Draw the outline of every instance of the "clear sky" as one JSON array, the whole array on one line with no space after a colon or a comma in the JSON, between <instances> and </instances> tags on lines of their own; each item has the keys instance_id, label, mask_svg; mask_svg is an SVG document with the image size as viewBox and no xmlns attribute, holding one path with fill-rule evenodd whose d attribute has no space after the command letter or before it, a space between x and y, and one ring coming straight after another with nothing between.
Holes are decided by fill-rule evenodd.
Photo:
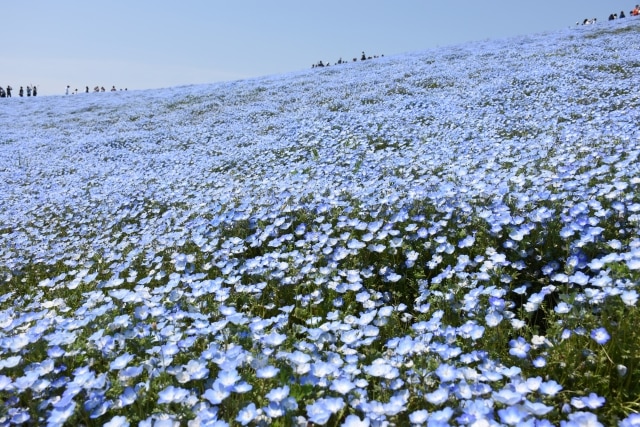
<instances>
[{"instance_id":1,"label":"clear sky","mask_svg":"<svg viewBox=\"0 0 640 427\"><path fill-rule=\"evenodd\" d=\"M304 69L319 61L350 60L365 51L367 55L391 55L478 40L494 39L567 28L586 18L596 18L604 25L610 13L629 12L638 0L538 0L530 1L508 0L319 0L11 0L0 2L0 85L13 87L16 96L18 87L37 84L41 95L63 94L67 85L82 90L96 86L136 89L156 88L234 80L289 72Z\"/></svg>"}]
</instances>

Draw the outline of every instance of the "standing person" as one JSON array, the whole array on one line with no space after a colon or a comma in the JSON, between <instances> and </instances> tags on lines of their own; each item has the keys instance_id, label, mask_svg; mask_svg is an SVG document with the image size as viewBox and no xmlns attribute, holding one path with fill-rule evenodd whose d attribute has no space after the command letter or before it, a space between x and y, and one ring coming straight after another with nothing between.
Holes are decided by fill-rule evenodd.
<instances>
[{"instance_id":1,"label":"standing person","mask_svg":"<svg viewBox=\"0 0 640 427\"><path fill-rule=\"evenodd\" d=\"M8 85L6 90L7 96L7 97L11 97L12 86Z\"/></svg>"},{"instance_id":2,"label":"standing person","mask_svg":"<svg viewBox=\"0 0 640 427\"><path fill-rule=\"evenodd\" d=\"M22 86L21 86L19 90L19 96L22 97L24 96L24 90Z\"/></svg>"},{"instance_id":3,"label":"standing person","mask_svg":"<svg viewBox=\"0 0 640 427\"><path fill-rule=\"evenodd\" d=\"M69 95L70 85L67 85L65 93L65 95Z\"/></svg>"},{"instance_id":4,"label":"standing person","mask_svg":"<svg viewBox=\"0 0 640 427\"><path fill-rule=\"evenodd\" d=\"M86 86L85 93L89 93L89 88L90 87Z\"/></svg>"},{"instance_id":5,"label":"standing person","mask_svg":"<svg viewBox=\"0 0 640 427\"><path fill-rule=\"evenodd\" d=\"M35 84L33 87L33 95L34 97L37 96L37 88Z\"/></svg>"},{"instance_id":6,"label":"standing person","mask_svg":"<svg viewBox=\"0 0 640 427\"><path fill-rule=\"evenodd\" d=\"M31 86L27 86L27 97L30 97L31 95Z\"/></svg>"}]
</instances>

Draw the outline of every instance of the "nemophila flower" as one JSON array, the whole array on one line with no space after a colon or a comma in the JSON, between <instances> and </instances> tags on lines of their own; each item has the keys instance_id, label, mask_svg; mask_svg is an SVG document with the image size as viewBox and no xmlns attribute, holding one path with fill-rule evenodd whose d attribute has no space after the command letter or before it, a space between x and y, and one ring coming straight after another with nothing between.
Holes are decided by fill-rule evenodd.
<instances>
[{"instance_id":1,"label":"nemophila flower","mask_svg":"<svg viewBox=\"0 0 640 427\"><path fill-rule=\"evenodd\" d=\"M267 335L263 337L262 337L261 341L266 345L273 347L275 347L281 344L286 340L287 336L284 334L280 334L274 331Z\"/></svg>"},{"instance_id":2,"label":"nemophila flower","mask_svg":"<svg viewBox=\"0 0 640 427\"><path fill-rule=\"evenodd\" d=\"M66 353L65 350L58 346L52 346L47 349L47 353L48 357L53 358L53 359L61 357Z\"/></svg>"},{"instance_id":3,"label":"nemophila flower","mask_svg":"<svg viewBox=\"0 0 640 427\"><path fill-rule=\"evenodd\" d=\"M563 427L604 427L604 425L599 422L597 417L595 414L586 412L575 412L569 415L567 421L561 421L560 426Z\"/></svg>"},{"instance_id":4,"label":"nemophila flower","mask_svg":"<svg viewBox=\"0 0 640 427\"><path fill-rule=\"evenodd\" d=\"M517 339L510 340L509 344L510 346L509 354L516 357L521 359L526 358L531 347L529 343L522 337L518 337Z\"/></svg>"},{"instance_id":5,"label":"nemophila flower","mask_svg":"<svg viewBox=\"0 0 640 427\"><path fill-rule=\"evenodd\" d=\"M567 302L560 302L554 307L554 311L559 314L564 314L568 313L571 309L572 307L571 305L566 303Z\"/></svg>"},{"instance_id":6,"label":"nemophila flower","mask_svg":"<svg viewBox=\"0 0 640 427\"><path fill-rule=\"evenodd\" d=\"M631 270L640 270L640 256L636 257L637 256L634 256L629 259L626 262L627 267Z\"/></svg>"},{"instance_id":7,"label":"nemophila flower","mask_svg":"<svg viewBox=\"0 0 640 427\"><path fill-rule=\"evenodd\" d=\"M12 381L13 380L9 377L4 375L0 375L0 390L7 390L10 388Z\"/></svg>"},{"instance_id":8,"label":"nemophila flower","mask_svg":"<svg viewBox=\"0 0 640 427\"><path fill-rule=\"evenodd\" d=\"M619 422L619 427L635 427L640 426L640 414L639 413L635 413L631 414Z\"/></svg>"},{"instance_id":9,"label":"nemophila flower","mask_svg":"<svg viewBox=\"0 0 640 427\"><path fill-rule=\"evenodd\" d=\"M276 376L280 370L280 369L275 367L271 365L267 365L267 366L260 368L256 370L256 377L265 379L272 378Z\"/></svg>"},{"instance_id":10,"label":"nemophila flower","mask_svg":"<svg viewBox=\"0 0 640 427\"><path fill-rule=\"evenodd\" d=\"M12 368L18 366L18 365L22 360L22 356L18 355L16 356L11 356L3 360L0 360L0 369L7 368Z\"/></svg>"},{"instance_id":11,"label":"nemophila flower","mask_svg":"<svg viewBox=\"0 0 640 427\"><path fill-rule=\"evenodd\" d=\"M625 305L630 306L634 306L637 304L638 298L638 294L636 290L631 290L629 291L623 291L620 295L620 297Z\"/></svg>"},{"instance_id":12,"label":"nemophila flower","mask_svg":"<svg viewBox=\"0 0 640 427\"><path fill-rule=\"evenodd\" d=\"M331 382L330 390L336 391L338 393L343 395L347 394L356 387L353 382L346 378L338 378Z\"/></svg>"},{"instance_id":13,"label":"nemophila flower","mask_svg":"<svg viewBox=\"0 0 640 427\"><path fill-rule=\"evenodd\" d=\"M232 386L226 386L216 379L211 387L205 391L203 395L211 404L216 405L221 404L223 400L230 396L232 390Z\"/></svg>"},{"instance_id":14,"label":"nemophila flower","mask_svg":"<svg viewBox=\"0 0 640 427\"><path fill-rule=\"evenodd\" d=\"M143 366L129 366L119 371L118 376L119 380L125 382L132 379L137 377L142 374L143 370L144 370Z\"/></svg>"},{"instance_id":15,"label":"nemophila flower","mask_svg":"<svg viewBox=\"0 0 640 427\"><path fill-rule=\"evenodd\" d=\"M236 369L230 369L228 370L223 370L219 372L216 380L220 382L223 386L228 387L232 386L238 382L241 378Z\"/></svg>"},{"instance_id":16,"label":"nemophila flower","mask_svg":"<svg viewBox=\"0 0 640 427\"><path fill-rule=\"evenodd\" d=\"M591 393L587 396L579 397L575 397L571 399L571 403L575 408L580 409L587 408L592 409L596 409L604 405L605 401L605 398L598 395L594 393Z\"/></svg>"},{"instance_id":17,"label":"nemophila flower","mask_svg":"<svg viewBox=\"0 0 640 427\"><path fill-rule=\"evenodd\" d=\"M357 415L352 414L347 416L341 426L342 427L368 427L370 426L370 422L368 418L363 419L362 421Z\"/></svg>"},{"instance_id":18,"label":"nemophila flower","mask_svg":"<svg viewBox=\"0 0 640 427\"><path fill-rule=\"evenodd\" d=\"M492 398L497 402L501 403L508 406L512 406L521 401L524 398L521 394L508 389L502 389L492 394Z\"/></svg>"},{"instance_id":19,"label":"nemophila flower","mask_svg":"<svg viewBox=\"0 0 640 427\"><path fill-rule=\"evenodd\" d=\"M434 405L438 406L444 403L448 400L449 396L449 391L445 388L441 387L431 392L425 394L425 399L430 403Z\"/></svg>"},{"instance_id":20,"label":"nemophila flower","mask_svg":"<svg viewBox=\"0 0 640 427\"><path fill-rule=\"evenodd\" d=\"M11 416L10 423L16 425L20 425L28 422L31 418L31 417L28 411L24 410L17 410L19 411L15 411L12 415L11 411L8 411Z\"/></svg>"},{"instance_id":21,"label":"nemophila flower","mask_svg":"<svg viewBox=\"0 0 640 427\"><path fill-rule=\"evenodd\" d=\"M528 412L522 410L522 407L519 405L513 405L503 409L498 409L498 414L502 422L507 425L519 425L529 416Z\"/></svg>"},{"instance_id":22,"label":"nemophila flower","mask_svg":"<svg viewBox=\"0 0 640 427\"><path fill-rule=\"evenodd\" d=\"M607 331L604 327L600 327L591 331L590 337L594 340L597 344L602 345L606 344L610 339L610 336Z\"/></svg>"},{"instance_id":23,"label":"nemophila flower","mask_svg":"<svg viewBox=\"0 0 640 427\"><path fill-rule=\"evenodd\" d=\"M545 358L541 356L537 356L532 362L533 366L537 368L542 368L546 366L547 362Z\"/></svg>"},{"instance_id":24,"label":"nemophila flower","mask_svg":"<svg viewBox=\"0 0 640 427\"><path fill-rule=\"evenodd\" d=\"M485 316L485 321L487 326L491 327L495 327L498 326L503 319L503 315L498 312L494 311L489 313Z\"/></svg>"},{"instance_id":25,"label":"nemophila flower","mask_svg":"<svg viewBox=\"0 0 640 427\"><path fill-rule=\"evenodd\" d=\"M126 387L123 392L119 397L116 402L116 407L124 407L133 404L136 400L138 396L134 388L132 387Z\"/></svg>"},{"instance_id":26,"label":"nemophila flower","mask_svg":"<svg viewBox=\"0 0 640 427\"><path fill-rule=\"evenodd\" d=\"M532 402L525 399L523 406L525 410L532 414L536 416L543 416L552 411L554 407L546 405L540 402Z\"/></svg>"},{"instance_id":27,"label":"nemophila flower","mask_svg":"<svg viewBox=\"0 0 640 427\"><path fill-rule=\"evenodd\" d=\"M436 375L439 377L441 382L451 382L457 379L459 376L458 370L453 365L445 364L441 364L435 371Z\"/></svg>"},{"instance_id":28,"label":"nemophila flower","mask_svg":"<svg viewBox=\"0 0 640 427\"><path fill-rule=\"evenodd\" d=\"M269 401L278 403L280 402L289 396L289 393L290 389L287 385L282 387L272 389L265 397L270 400Z\"/></svg>"},{"instance_id":29,"label":"nemophila flower","mask_svg":"<svg viewBox=\"0 0 640 427\"><path fill-rule=\"evenodd\" d=\"M371 365L368 365L363 368L364 372L370 376L386 378L387 379L392 379L396 378L400 374L397 368L389 364L387 360L381 359L375 359Z\"/></svg>"},{"instance_id":30,"label":"nemophila flower","mask_svg":"<svg viewBox=\"0 0 640 427\"><path fill-rule=\"evenodd\" d=\"M256 418L260 414L254 403L250 403L238 412L238 416L234 419L238 422L243 426L248 424Z\"/></svg>"},{"instance_id":31,"label":"nemophila flower","mask_svg":"<svg viewBox=\"0 0 640 427\"><path fill-rule=\"evenodd\" d=\"M73 402L69 402L67 405L59 407L55 407L51 412L46 422L50 425L63 425L73 414L75 410L76 404Z\"/></svg>"},{"instance_id":32,"label":"nemophila flower","mask_svg":"<svg viewBox=\"0 0 640 427\"><path fill-rule=\"evenodd\" d=\"M190 394L188 390L178 387L168 386L158 393L158 404L171 403L183 403Z\"/></svg>"},{"instance_id":33,"label":"nemophila flower","mask_svg":"<svg viewBox=\"0 0 640 427\"><path fill-rule=\"evenodd\" d=\"M126 417L124 416L114 416L110 421L104 424L104 427L127 427L130 425Z\"/></svg>"},{"instance_id":34,"label":"nemophila flower","mask_svg":"<svg viewBox=\"0 0 640 427\"><path fill-rule=\"evenodd\" d=\"M119 370L125 368L134 358L134 356L128 353L126 353L118 357L110 363L110 370Z\"/></svg>"},{"instance_id":35,"label":"nemophila flower","mask_svg":"<svg viewBox=\"0 0 640 427\"><path fill-rule=\"evenodd\" d=\"M426 410L418 410L413 412L409 415L409 419L412 424L421 425L425 424L426 422L429 418L429 412Z\"/></svg>"},{"instance_id":36,"label":"nemophila flower","mask_svg":"<svg viewBox=\"0 0 640 427\"><path fill-rule=\"evenodd\" d=\"M316 424L323 425L327 423L332 415L342 409L345 404L342 398L320 398L313 403L307 406L306 408L308 420Z\"/></svg>"}]
</instances>

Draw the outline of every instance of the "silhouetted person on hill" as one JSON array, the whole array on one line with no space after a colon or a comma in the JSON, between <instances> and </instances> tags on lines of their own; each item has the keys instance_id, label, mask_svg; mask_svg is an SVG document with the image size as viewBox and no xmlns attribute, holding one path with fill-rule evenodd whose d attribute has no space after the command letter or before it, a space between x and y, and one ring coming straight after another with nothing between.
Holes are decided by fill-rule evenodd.
<instances>
[{"instance_id":1,"label":"silhouetted person on hill","mask_svg":"<svg viewBox=\"0 0 640 427\"><path fill-rule=\"evenodd\" d=\"M0 98L2 98L6 97L5 91L1 86L0 88Z\"/></svg>"},{"instance_id":2,"label":"silhouetted person on hill","mask_svg":"<svg viewBox=\"0 0 640 427\"><path fill-rule=\"evenodd\" d=\"M24 90L22 86L21 86L19 90L19 96L22 97L24 96Z\"/></svg>"},{"instance_id":3,"label":"silhouetted person on hill","mask_svg":"<svg viewBox=\"0 0 640 427\"><path fill-rule=\"evenodd\" d=\"M89 88L90 87L86 86L85 93L89 93Z\"/></svg>"},{"instance_id":4,"label":"silhouetted person on hill","mask_svg":"<svg viewBox=\"0 0 640 427\"><path fill-rule=\"evenodd\" d=\"M31 86L27 86L27 97L30 97L31 95Z\"/></svg>"},{"instance_id":5,"label":"silhouetted person on hill","mask_svg":"<svg viewBox=\"0 0 640 427\"><path fill-rule=\"evenodd\" d=\"M625 16L624 11L621 11L620 14L620 16L619 16L621 19L626 17L626 14Z\"/></svg>"},{"instance_id":6,"label":"silhouetted person on hill","mask_svg":"<svg viewBox=\"0 0 640 427\"><path fill-rule=\"evenodd\" d=\"M363 61L367 59L366 55L365 54L363 50L361 58L362 62Z\"/></svg>"},{"instance_id":7,"label":"silhouetted person on hill","mask_svg":"<svg viewBox=\"0 0 640 427\"><path fill-rule=\"evenodd\" d=\"M33 89L33 95L34 97L37 96L37 88L34 84Z\"/></svg>"},{"instance_id":8,"label":"silhouetted person on hill","mask_svg":"<svg viewBox=\"0 0 640 427\"><path fill-rule=\"evenodd\" d=\"M8 85L6 91L6 95L7 97L11 97L12 86Z\"/></svg>"}]
</instances>

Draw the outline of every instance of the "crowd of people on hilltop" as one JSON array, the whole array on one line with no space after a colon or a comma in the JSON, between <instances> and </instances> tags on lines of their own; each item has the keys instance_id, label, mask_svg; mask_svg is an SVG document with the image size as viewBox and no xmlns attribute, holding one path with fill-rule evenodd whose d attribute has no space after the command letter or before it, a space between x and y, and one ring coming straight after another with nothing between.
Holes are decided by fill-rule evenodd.
<instances>
[{"instance_id":1,"label":"crowd of people on hilltop","mask_svg":"<svg viewBox=\"0 0 640 427\"><path fill-rule=\"evenodd\" d=\"M31 96L37 96L37 90L38 90L36 85L28 85L25 92L25 88L21 86L17 94L21 97L26 96L30 97ZM0 98L8 98L12 97L12 93L13 89L10 85L7 85L6 89L0 86Z\"/></svg>"},{"instance_id":2,"label":"crowd of people on hilltop","mask_svg":"<svg viewBox=\"0 0 640 427\"><path fill-rule=\"evenodd\" d=\"M66 89L65 90L65 95L74 95L80 93L78 89L72 90L71 89L70 85L67 85ZM102 92L106 92L107 91L104 86L96 86L92 89L94 93ZM117 90L114 84L110 90L110 92L114 92L119 91ZM90 93L90 91L89 86L86 86L84 92L85 93ZM122 89L121 87L120 91L125 90L126 92L127 88Z\"/></svg>"},{"instance_id":3,"label":"crowd of people on hilltop","mask_svg":"<svg viewBox=\"0 0 640 427\"><path fill-rule=\"evenodd\" d=\"M381 57L382 56L383 57L384 55L381 55L367 56L364 51L363 51L360 57L361 62L362 61L369 60ZM329 66L331 65L329 61L327 62L320 61L312 65L312 68L324 67ZM341 58L333 65L336 65L345 64L349 62ZM355 57L352 60L352 62L357 62L359 58Z\"/></svg>"},{"instance_id":4,"label":"crowd of people on hilltop","mask_svg":"<svg viewBox=\"0 0 640 427\"><path fill-rule=\"evenodd\" d=\"M620 13L611 13L608 18L609 21L613 21L613 20L626 18L624 11L620 11ZM586 25L594 24L597 22L597 18L590 19L586 18L581 23L580 21L576 22L576 25L581 25L579 24ZM635 5L634 9L629 12L629 16L640 16L640 5Z\"/></svg>"}]
</instances>

